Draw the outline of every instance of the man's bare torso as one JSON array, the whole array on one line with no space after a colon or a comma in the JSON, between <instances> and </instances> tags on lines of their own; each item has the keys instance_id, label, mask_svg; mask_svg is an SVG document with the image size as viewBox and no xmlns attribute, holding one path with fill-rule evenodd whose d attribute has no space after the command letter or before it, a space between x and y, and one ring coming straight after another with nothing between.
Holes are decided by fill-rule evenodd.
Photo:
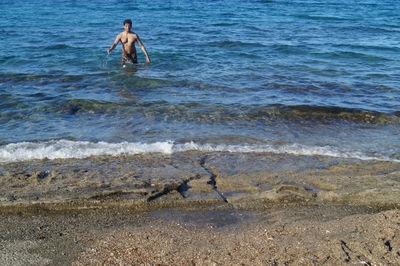
<instances>
[{"instance_id":1,"label":"man's bare torso","mask_svg":"<svg viewBox=\"0 0 400 266\"><path fill-rule=\"evenodd\" d=\"M124 32L120 33L120 38L122 45L122 54L125 55L131 55L136 54L136 50L135 43L137 40L137 36L135 33L131 32Z\"/></svg>"},{"instance_id":2,"label":"man's bare torso","mask_svg":"<svg viewBox=\"0 0 400 266\"><path fill-rule=\"evenodd\" d=\"M136 34L132 32L123 32L121 33L120 34L120 40L122 44L121 64L125 64L126 62L137 63L137 54L135 44L138 38Z\"/></svg>"}]
</instances>

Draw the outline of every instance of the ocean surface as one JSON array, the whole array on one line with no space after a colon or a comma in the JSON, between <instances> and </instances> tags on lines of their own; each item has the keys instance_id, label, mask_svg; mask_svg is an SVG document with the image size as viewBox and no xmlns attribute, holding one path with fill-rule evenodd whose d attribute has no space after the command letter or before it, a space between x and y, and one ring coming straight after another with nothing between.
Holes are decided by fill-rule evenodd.
<instances>
[{"instance_id":1,"label":"ocean surface","mask_svg":"<svg viewBox=\"0 0 400 266\"><path fill-rule=\"evenodd\" d=\"M170 153L189 150L245 152L267 152L400 161L400 2L393 0L308 0L298 1L278 0L262 1L229 0L123 1L1 0L0 8L0 163L46 158L84 158L91 155L113 155L157 152ZM153 62L146 65L144 56L138 47L139 65L119 65L120 45L108 56L106 51L122 28L122 21L127 18L133 19L133 31L140 36Z\"/></svg>"}]
</instances>

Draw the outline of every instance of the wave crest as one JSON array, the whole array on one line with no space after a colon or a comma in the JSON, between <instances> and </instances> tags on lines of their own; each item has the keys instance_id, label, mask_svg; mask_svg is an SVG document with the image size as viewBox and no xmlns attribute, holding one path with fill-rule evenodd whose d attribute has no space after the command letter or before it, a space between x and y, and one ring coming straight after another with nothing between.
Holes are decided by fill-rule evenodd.
<instances>
[{"instance_id":1,"label":"wave crest","mask_svg":"<svg viewBox=\"0 0 400 266\"><path fill-rule=\"evenodd\" d=\"M117 143L97 142L81 141L59 140L54 141L40 142L36 143L32 142L11 143L6 145L0 146L0 162L3 163L42 159L69 159L73 158L80 159L95 156L109 155L113 156L143 154L155 153L170 154L178 152L192 151L209 152L227 152L250 153L269 153L302 155L313 156L327 156L343 158L353 158L365 160L377 160L400 161L392 158L378 157L372 157L356 151L341 151L334 147L330 146L310 146L299 144L283 144L279 145L267 144L259 144L249 145L243 144L239 145L219 144L202 144L193 142L179 143L175 143L171 141L148 143L135 143L125 142Z\"/></svg>"}]
</instances>

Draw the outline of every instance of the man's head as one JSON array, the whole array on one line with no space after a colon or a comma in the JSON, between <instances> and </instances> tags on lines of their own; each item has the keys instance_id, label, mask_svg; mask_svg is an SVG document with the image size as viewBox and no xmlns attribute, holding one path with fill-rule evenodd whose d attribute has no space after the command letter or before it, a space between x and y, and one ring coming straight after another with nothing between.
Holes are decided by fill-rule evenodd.
<instances>
[{"instance_id":1,"label":"man's head","mask_svg":"<svg viewBox=\"0 0 400 266\"><path fill-rule=\"evenodd\" d=\"M123 23L125 30L130 31L130 30L132 27L132 20L130 19L125 19Z\"/></svg>"}]
</instances>

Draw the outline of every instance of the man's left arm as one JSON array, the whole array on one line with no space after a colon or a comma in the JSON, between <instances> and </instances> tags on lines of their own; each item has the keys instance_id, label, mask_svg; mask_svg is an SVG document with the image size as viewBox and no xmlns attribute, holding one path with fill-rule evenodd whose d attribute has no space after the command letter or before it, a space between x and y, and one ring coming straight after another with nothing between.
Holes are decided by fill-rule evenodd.
<instances>
[{"instance_id":1,"label":"man's left arm","mask_svg":"<svg viewBox=\"0 0 400 266\"><path fill-rule=\"evenodd\" d=\"M137 40L137 43L141 49L144 54L145 54L146 58L146 62L148 63L152 62L151 61L147 51L145 47L141 41L138 35L136 35L137 37L136 42Z\"/></svg>"}]
</instances>

